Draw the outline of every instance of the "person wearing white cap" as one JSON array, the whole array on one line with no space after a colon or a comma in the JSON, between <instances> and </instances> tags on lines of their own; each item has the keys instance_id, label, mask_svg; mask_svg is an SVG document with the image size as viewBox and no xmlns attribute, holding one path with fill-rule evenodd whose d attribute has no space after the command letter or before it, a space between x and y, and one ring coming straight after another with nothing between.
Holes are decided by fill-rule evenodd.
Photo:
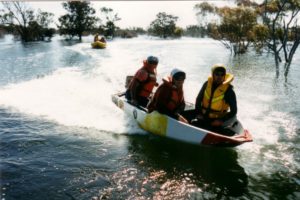
<instances>
[{"instance_id":1,"label":"person wearing white cap","mask_svg":"<svg viewBox=\"0 0 300 200\"><path fill-rule=\"evenodd\" d=\"M183 84L186 77L186 73L176 68L171 71L170 75L164 78L163 77L163 82L157 89L155 93L149 103L147 107L149 112L151 112L155 110L161 113L161 114L165 114L171 117L186 123L188 123L188 121L182 116L180 114L184 109L185 108L185 104L183 88Z\"/></svg>"}]
</instances>

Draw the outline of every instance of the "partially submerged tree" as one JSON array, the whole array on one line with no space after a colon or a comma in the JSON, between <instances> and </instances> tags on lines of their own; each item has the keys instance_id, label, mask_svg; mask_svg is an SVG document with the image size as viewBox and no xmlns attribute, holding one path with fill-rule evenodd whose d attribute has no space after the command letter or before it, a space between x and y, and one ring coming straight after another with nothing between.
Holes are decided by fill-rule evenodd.
<instances>
[{"instance_id":1,"label":"partially submerged tree","mask_svg":"<svg viewBox=\"0 0 300 200\"><path fill-rule=\"evenodd\" d=\"M211 36L220 39L223 43L229 42L228 47L229 45L236 55L237 54L245 53L251 43L251 37L253 37L253 28L256 24L256 14L254 10L250 8L244 7L228 8L230 7L224 7L220 9L219 8L218 12L221 17L221 23L218 28L219 34ZM220 38L217 37L221 36Z\"/></svg>"},{"instance_id":2,"label":"partially submerged tree","mask_svg":"<svg viewBox=\"0 0 300 200\"><path fill-rule=\"evenodd\" d=\"M293 57L300 43L300 28L299 24L300 14L300 0L265 0L258 8L258 10L261 15L264 25L268 26L269 36L266 41L267 46L266 47L274 53L274 57L276 66L277 75L279 75L279 64L282 60L282 54L285 62L284 73L287 77L289 70Z\"/></svg>"},{"instance_id":3,"label":"partially submerged tree","mask_svg":"<svg viewBox=\"0 0 300 200\"><path fill-rule=\"evenodd\" d=\"M1 12L3 13L0 16L1 23L9 29L13 30L15 35L18 35L22 41L29 42L27 41L43 40L47 37L52 37L54 30L49 28L48 25L52 22L53 14L51 13L39 11L37 15L34 14L34 10L28 7L27 3L20 2L14 1L16 2L1 2L4 8Z\"/></svg>"},{"instance_id":4,"label":"partially submerged tree","mask_svg":"<svg viewBox=\"0 0 300 200\"><path fill-rule=\"evenodd\" d=\"M274 54L277 75L279 75L279 63L284 59L285 63L284 71L284 75L287 76L294 55L300 43L300 0L264 0L262 4L258 4L254 1L248 0L236 0L237 7L214 7L213 5L206 3L197 4L195 7L199 11L196 16L207 16L209 12L211 16L216 14L220 19L207 24L207 29L211 37L220 41L229 49L233 50L235 54L245 53L250 45L253 45L259 51L266 49Z\"/></svg>"},{"instance_id":5,"label":"partially submerged tree","mask_svg":"<svg viewBox=\"0 0 300 200\"><path fill-rule=\"evenodd\" d=\"M165 12L161 12L156 15L157 18L153 21L151 23L148 32L152 35L158 36L162 38L173 37L175 36L178 37L178 33L175 32L176 28L176 23L179 17L167 14ZM181 33L182 35L182 30Z\"/></svg>"},{"instance_id":6,"label":"partially submerged tree","mask_svg":"<svg viewBox=\"0 0 300 200\"><path fill-rule=\"evenodd\" d=\"M27 4L26 4L19 2L2 2L3 5L5 9L4 13L2 17L3 24L9 25L13 27L14 27L14 29L20 36L22 41L30 41L29 30L29 22L34 20L33 9L28 8Z\"/></svg>"},{"instance_id":7,"label":"partially submerged tree","mask_svg":"<svg viewBox=\"0 0 300 200\"><path fill-rule=\"evenodd\" d=\"M202 29L207 30L209 25L209 24L214 23L216 24L219 19L219 18L217 15L217 7L212 4L211 4L207 2L202 2L204 3L197 4L194 6L194 10L196 10L196 14L198 23L201 28Z\"/></svg>"},{"instance_id":8,"label":"partially submerged tree","mask_svg":"<svg viewBox=\"0 0 300 200\"><path fill-rule=\"evenodd\" d=\"M118 15L118 14L113 12L113 9L105 7L102 7L100 10L100 11L102 15L100 19L103 24L99 28L100 32L103 32L105 37L112 37L112 39L115 35L115 33L118 28L115 24L115 22L121 20L120 16L119 18Z\"/></svg>"},{"instance_id":9,"label":"partially submerged tree","mask_svg":"<svg viewBox=\"0 0 300 200\"><path fill-rule=\"evenodd\" d=\"M209 23L201 22L206 24L206 28L212 32L209 33L212 38L220 41L227 48L234 52L234 54L238 54L245 53L253 40L254 27L257 23L257 18L255 10L251 8L242 6L238 7L223 7L219 8L205 2L195 6L195 10L196 9L200 10L197 14L199 18L199 16L207 16L209 12L211 16L217 15L219 18L219 20L215 19L213 23Z\"/></svg>"},{"instance_id":10,"label":"partially submerged tree","mask_svg":"<svg viewBox=\"0 0 300 200\"><path fill-rule=\"evenodd\" d=\"M84 31L89 31L93 29L96 21L96 17L94 15L96 10L91 7L89 2L81 1L68 1L70 2L66 2L62 3L64 10L65 8L68 12L69 13L62 16L58 19L61 25L57 25L61 35L66 35L70 38L73 38L74 36L78 36L79 40L81 40Z\"/></svg>"},{"instance_id":11,"label":"partially submerged tree","mask_svg":"<svg viewBox=\"0 0 300 200\"><path fill-rule=\"evenodd\" d=\"M39 26L40 24L40 29L34 29L37 31L42 32L43 38L48 38L50 41L53 36L55 32L55 29L50 27L49 25L52 23L53 23L53 19L54 15L53 13L45 12L44 12L39 9L37 14L36 17L36 21Z\"/></svg>"},{"instance_id":12,"label":"partially submerged tree","mask_svg":"<svg viewBox=\"0 0 300 200\"><path fill-rule=\"evenodd\" d=\"M207 33L206 29L203 27L195 25L189 25L191 26L187 26L184 32L184 35L192 37L204 37Z\"/></svg>"}]
</instances>

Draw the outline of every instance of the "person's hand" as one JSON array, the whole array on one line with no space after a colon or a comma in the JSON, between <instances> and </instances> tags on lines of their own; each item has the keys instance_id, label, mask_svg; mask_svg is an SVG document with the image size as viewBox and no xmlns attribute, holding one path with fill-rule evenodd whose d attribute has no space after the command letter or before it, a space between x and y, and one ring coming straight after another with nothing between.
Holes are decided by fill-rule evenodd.
<instances>
[{"instance_id":1,"label":"person's hand","mask_svg":"<svg viewBox=\"0 0 300 200\"><path fill-rule=\"evenodd\" d=\"M218 127L223 125L223 121L219 120L215 120L211 122L211 126L213 126Z\"/></svg>"},{"instance_id":2,"label":"person's hand","mask_svg":"<svg viewBox=\"0 0 300 200\"><path fill-rule=\"evenodd\" d=\"M189 124L188 120L183 117L184 116L178 115L178 120L184 123Z\"/></svg>"}]
</instances>

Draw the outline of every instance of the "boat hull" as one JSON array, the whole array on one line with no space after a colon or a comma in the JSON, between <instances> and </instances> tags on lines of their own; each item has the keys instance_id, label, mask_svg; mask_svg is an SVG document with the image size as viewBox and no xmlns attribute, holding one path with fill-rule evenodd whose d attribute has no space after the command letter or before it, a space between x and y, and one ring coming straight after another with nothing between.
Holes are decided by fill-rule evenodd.
<instances>
[{"instance_id":1,"label":"boat hull","mask_svg":"<svg viewBox=\"0 0 300 200\"><path fill-rule=\"evenodd\" d=\"M102 49L106 48L106 43L98 41L91 43L92 48L95 48Z\"/></svg>"},{"instance_id":2,"label":"boat hull","mask_svg":"<svg viewBox=\"0 0 300 200\"><path fill-rule=\"evenodd\" d=\"M116 94L112 96L112 101L127 114L133 117L141 128L153 134L177 140L188 143L200 145L227 146L233 147L244 143L252 141L252 137L248 131L242 128L241 124L239 124L238 131L239 131L236 135L232 136L227 136L216 133L187 124L174 119L166 115L161 114L155 111L148 113L142 108L138 108L132 105L126 100L122 94Z\"/></svg>"}]
</instances>

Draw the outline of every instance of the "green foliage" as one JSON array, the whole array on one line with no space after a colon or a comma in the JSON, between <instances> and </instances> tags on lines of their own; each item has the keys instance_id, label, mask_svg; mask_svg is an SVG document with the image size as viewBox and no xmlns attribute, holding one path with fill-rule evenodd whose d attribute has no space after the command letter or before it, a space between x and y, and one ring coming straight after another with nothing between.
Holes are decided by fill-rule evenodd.
<instances>
[{"instance_id":1,"label":"green foliage","mask_svg":"<svg viewBox=\"0 0 300 200\"><path fill-rule=\"evenodd\" d=\"M105 7L102 7L100 10L101 14L102 12L102 17L99 19L103 22L105 22L104 24L99 27L99 32L104 34L104 36L113 38L115 36L115 32L120 29L115 24L115 22L121 20L121 19L122 18L118 17L118 14L113 12L113 9Z\"/></svg>"},{"instance_id":2,"label":"green foliage","mask_svg":"<svg viewBox=\"0 0 300 200\"><path fill-rule=\"evenodd\" d=\"M48 28L49 26L49 24L53 23L53 19L54 15L53 13L45 12L44 12L40 10L38 10L38 13L36 18L37 18L36 20L38 24L45 28Z\"/></svg>"},{"instance_id":3,"label":"green foliage","mask_svg":"<svg viewBox=\"0 0 300 200\"><path fill-rule=\"evenodd\" d=\"M254 26L251 31L248 32L248 40L252 42L253 42L254 47L255 47L257 52L260 52L265 45L266 45L266 40L268 39L269 35L269 30L267 26L260 24L258 24Z\"/></svg>"},{"instance_id":4,"label":"green foliage","mask_svg":"<svg viewBox=\"0 0 300 200\"><path fill-rule=\"evenodd\" d=\"M285 62L285 75L288 75L289 67L292 61L294 55L300 43L300 39L299 24L298 20L300 16L300 0L264 0L263 4L261 4L257 10L261 16L263 20L264 25L268 27L269 31L269 35L266 41L266 45L267 49L272 51L274 55L277 72L277 76L279 73L279 64L282 60L281 55L283 54Z\"/></svg>"},{"instance_id":5,"label":"green foliage","mask_svg":"<svg viewBox=\"0 0 300 200\"><path fill-rule=\"evenodd\" d=\"M174 37L181 37L182 36L184 31L183 30L181 27L176 27L174 31Z\"/></svg>"},{"instance_id":6,"label":"green foliage","mask_svg":"<svg viewBox=\"0 0 300 200\"><path fill-rule=\"evenodd\" d=\"M195 14L197 15L201 15L205 16L210 13L215 13L216 11L216 7L214 5L207 2L202 2L204 3L197 4L194 6L194 10L195 9L199 11Z\"/></svg>"},{"instance_id":7,"label":"green foliage","mask_svg":"<svg viewBox=\"0 0 300 200\"><path fill-rule=\"evenodd\" d=\"M237 6L253 7L257 7L258 5L259 4L254 1L248 0L236 0Z\"/></svg>"},{"instance_id":8,"label":"green foliage","mask_svg":"<svg viewBox=\"0 0 300 200\"><path fill-rule=\"evenodd\" d=\"M39 11L36 15L32 9L28 8L26 3L18 2L1 2L4 8L1 12L0 19L2 24L3 24L2 28L6 30L7 32L12 33L20 37L21 40L26 42L31 41L41 40L45 40L45 38L51 39L55 31L47 26L51 23L54 15L51 13Z\"/></svg>"},{"instance_id":9,"label":"green foliage","mask_svg":"<svg viewBox=\"0 0 300 200\"><path fill-rule=\"evenodd\" d=\"M158 36L162 38L173 37L177 37L179 36L175 34L176 26L176 22L178 19L178 17L177 16L169 15L164 12L161 12L156 15L157 18L153 21L151 22L150 27L148 30L149 34L151 35ZM176 33L179 34L179 32Z\"/></svg>"},{"instance_id":10,"label":"green foliage","mask_svg":"<svg viewBox=\"0 0 300 200\"><path fill-rule=\"evenodd\" d=\"M205 29L209 28L207 27L209 23L216 22L216 17L218 8L212 4L211 4L207 2L202 2L204 3L196 4L194 7L195 10L197 11L196 14L199 25Z\"/></svg>"},{"instance_id":11,"label":"green foliage","mask_svg":"<svg viewBox=\"0 0 300 200\"><path fill-rule=\"evenodd\" d=\"M203 37L207 34L207 30L203 27L195 25L190 25L192 26L187 26L185 32L184 30L184 35L194 37Z\"/></svg>"},{"instance_id":12,"label":"green foliage","mask_svg":"<svg viewBox=\"0 0 300 200\"><path fill-rule=\"evenodd\" d=\"M220 25L220 30L224 35L225 38L231 41L235 42L239 42L239 40L242 40L247 39L247 35L248 33L256 23L256 15L254 11L248 8L238 7L236 8L228 8L220 9L220 14L222 17L222 21Z\"/></svg>"},{"instance_id":13,"label":"green foliage","mask_svg":"<svg viewBox=\"0 0 300 200\"><path fill-rule=\"evenodd\" d=\"M198 4L194 7L197 11L197 17L201 16L203 21L199 22L200 25L206 24L209 35L213 38L220 41L228 48L234 51L235 54L245 53L250 45L252 45L259 51L266 49L274 54L277 73L279 68L278 65L282 61L281 56L283 55L286 63L285 66L285 75L287 75L289 67L292 61L294 53L295 53L300 43L300 29L299 25L300 13L300 0L265 0L260 4L250 0L236 0L237 6L235 7L215 7L211 4L206 3ZM218 15L219 20L212 20L211 16ZM210 15L210 18L205 16Z\"/></svg>"},{"instance_id":14,"label":"green foliage","mask_svg":"<svg viewBox=\"0 0 300 200\"><path fill-rule=\"evenodd\" d=\"M115 32L115 36L117 37L126 38L130 38L137 37L139 35L148 33L142 28L138 27L132 27L134 28L119 29Z\"/></svg>"},{"instance_id":15,"label":"green foliage","mask_svg":"<svg viewBox=\"0 0 300 200\"><path fill-rule=\"evenodd\" d=\"M234 53L245 53L250 43L252 38L256 36L253 35L253 27L257 24L256 20L257 20L256 12L253 9L245 7L238 7L234 8L224 7L218 10L218 12L221 17L221 23L218 27L218 31L217 36L214 34L211 35L215 38L219 38L221 34L221 39L229 41L232 47L234 47Z\"/></svg>"},{"instance_id":16,"label":"green foliage","mask_svg":"<svg viewBox=\"0 0 300 200\"><path fill-rule=\"evenodd\" d=\"M68 12L69 13L64 15L59 18L60 25L58 25L58 29L59 29L61 35L66 35L71 38L75 37L73 36L78 36L80 41L81 39L84 31L89 31L93 29L96 22L96 17L92 15L94 15L96 10L91 7L89 2L73 1L62 3L64 10L65 8Z\"/></svg>"}]
</instances>

